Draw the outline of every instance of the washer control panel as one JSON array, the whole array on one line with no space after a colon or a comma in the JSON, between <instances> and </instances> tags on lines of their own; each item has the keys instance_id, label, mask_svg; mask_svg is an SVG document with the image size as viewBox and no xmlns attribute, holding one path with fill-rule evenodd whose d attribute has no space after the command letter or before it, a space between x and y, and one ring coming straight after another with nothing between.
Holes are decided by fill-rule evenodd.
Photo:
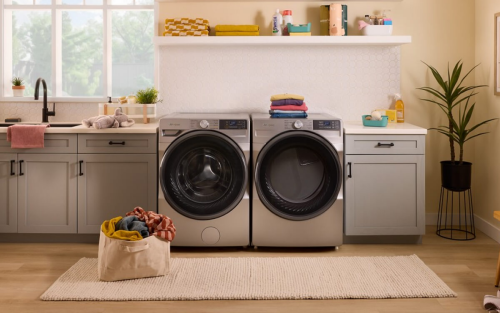
<instances>
[{"instance_id":1,"label":"washer control panel","mask_svg":"<svg viewBox=\"0 0 500 313\"><path fill-rule=\"evenodd\" d=\"M219 124L220 129L230 129L228 130L235 129L248 129L247 120L221 120L220 119Z\"/></svg>"},{"instance_id":2,"label":"washer control panel","mask_svg":"<svg viewBox=\"0 0 500 313\"><path fill-rule=\"evenodd\" d=\"M190 128L193 129L219 129L219 120L215 119L204 119L200 120L191 120L190 123Z\"/></svg>"},{"instance_id":3,"label":"washer control panel","mask_svg":"<svg viewBox=\"0 0 500 313\"><path fill-rule=\"evenodd\" d=\"M284 129L287 130L295 130L299 129L304 130L313 130L313 121L311 120L301 119L303 120L296 120L286 119L282 122L284 122Z\"/></svg>"},{"instance_id":4,"label":"washer control panel","mask_svg":"<svg viewBox=\"0 0 500 313\"><path fill-rule=\"evenodd\" d=\"M316 130L330 130L339 131L341 128L341 121L339 120L314 120L313 123L313 129Z\"/></svg>"}]
</instances>

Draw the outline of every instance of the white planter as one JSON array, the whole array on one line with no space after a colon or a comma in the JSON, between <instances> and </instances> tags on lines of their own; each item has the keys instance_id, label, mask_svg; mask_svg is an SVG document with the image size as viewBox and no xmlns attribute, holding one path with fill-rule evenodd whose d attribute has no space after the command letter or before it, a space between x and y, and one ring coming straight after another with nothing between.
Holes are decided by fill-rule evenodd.
<instances>
[{"instance_id":1,"label":"white planter","mask_svg":"<svg viewBox=\"0 0 500 313\"><path fill-rule=\"evenodd\" d=\"M25 86L12 86L13 94L14 97L23 97L24 89L25 91Z\"/></svg>"},{"instance_id":2,"label":"white planter","mask_svg":"<svg viewBox=\"0 0 500 313\"><path fill-rule=\"evenodd\" d=\"M362 32L364 36L390 36L392 35L393 25L368 25L362 29Z\"/></svg>"}]
</instances>

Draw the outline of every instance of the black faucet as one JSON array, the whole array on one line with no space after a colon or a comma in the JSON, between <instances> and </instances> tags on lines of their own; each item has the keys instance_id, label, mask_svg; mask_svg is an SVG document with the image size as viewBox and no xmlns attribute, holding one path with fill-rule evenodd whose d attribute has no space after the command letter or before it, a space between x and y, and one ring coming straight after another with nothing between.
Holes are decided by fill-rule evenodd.
<instances>
[{"instance_id":1,"label":"black faucet","mask_svg":"<svg viewBox=\"0 0 500 313\"><path fill-rule=\"evenodd\" d=\"M39 88L40 82L42 82L44 95L43 96L43 100L42 119L42 123L48 123L48 116L55 116L55 102L53 105L53 110L49 111L47 104L47 88L45 80L41 78L40 78L36 81L34 99L37 100L39 99Z\"/></svg>"}]
</instances>

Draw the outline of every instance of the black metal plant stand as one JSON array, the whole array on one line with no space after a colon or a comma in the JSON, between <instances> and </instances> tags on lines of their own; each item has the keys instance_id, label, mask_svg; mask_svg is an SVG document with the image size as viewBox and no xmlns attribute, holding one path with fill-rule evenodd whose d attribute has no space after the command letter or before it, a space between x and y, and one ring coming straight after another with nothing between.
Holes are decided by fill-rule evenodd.
<instances>
[{"instance_id":1,"label":"black metal plant stand","mask_svg":"<svg viewBox=\"0 0 500 313\"><path fill-rule=\"evenodd\" d=\"M439 206L436 235L448 239L462 241L472 240L476 238L475 231L473 210L472 193L470 188L465 190L457 191L450 190L444 187L441 187L441 192Z\"/></svg>"}]
</instances>

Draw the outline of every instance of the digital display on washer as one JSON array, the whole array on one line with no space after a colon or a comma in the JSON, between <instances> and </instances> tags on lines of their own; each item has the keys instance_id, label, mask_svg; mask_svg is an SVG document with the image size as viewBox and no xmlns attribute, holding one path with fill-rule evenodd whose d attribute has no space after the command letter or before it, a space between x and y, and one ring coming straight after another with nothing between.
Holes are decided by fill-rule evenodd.
<instances>
[{"instance_id":1,"label":"digital display on washer","mask_svg":"<svg viewBox=\"0 0 500 313\"><path fill-rule=\"evenodd\" d=\"M219 123L219 129L247 129L247 120L220 120Z\"/></svg>"},{"instance_id":2,"label":"digital display on washer","mask_svg":"<svg viewBox=\"0 0 500 313\"><path fill-rule=\"evenodd\" d=\"M340 130L341 126L341 121L339 120L314 120L313 123L313 129L316 130L336 130L336 131Z\"/></svg>"}]
</instances>

